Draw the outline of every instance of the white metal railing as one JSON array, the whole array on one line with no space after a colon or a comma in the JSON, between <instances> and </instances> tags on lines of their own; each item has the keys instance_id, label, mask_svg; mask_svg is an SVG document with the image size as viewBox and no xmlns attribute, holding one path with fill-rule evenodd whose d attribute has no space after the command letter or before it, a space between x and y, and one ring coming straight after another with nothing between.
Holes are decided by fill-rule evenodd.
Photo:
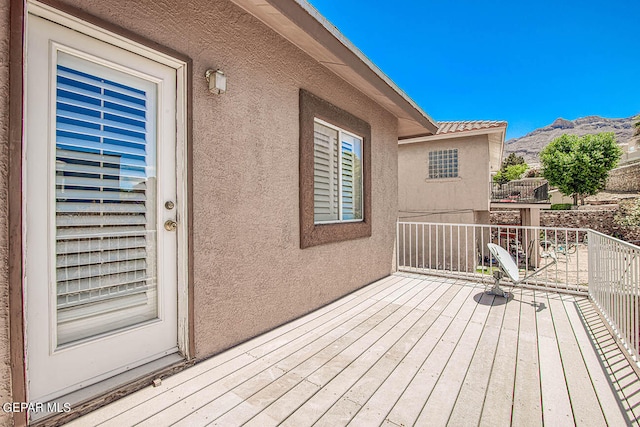
<instances>
[{"instance_id":1,"label":"white metal railing","mask_svg":"<svg viewBox=\"0 0 640 427\"><path fill-rule=\"evenodd\" d=\"M589 250L589 263L592 267L589 276L589 295L600 310L618 338L637 364L639 362L640 342L640 247L628 243L595 231L590 231L588 240Z\"/></svg>"},{"instance_id":2,"label":"white metal railing","mask_svg":"<svg viewBox=\"0 0 640 427\"><path fill-rule=\"evenodd\" d=\"M521 270L523 276L530 273L546 264L552 258L544 255L553 253L558 261L555 265L523 282L524 285L583 294L587 295L589 274L587 229L492 225L398 222L397 255L398 270L435 274L442 273L474 278L484 281L493 281L492 272L498 268L498 264L492 257L487 247L487 243L495 243L505 248L512 256Z\"/></svg>"},{"instance_id":3,"label":"white metal railing","mask_svg":"<svg viewBox=\"0 0 640 427\"><path fill-rule=\"evenodd\" d=\"M638 367L640 367L640 247L589 229L465 224L397 222L397 269L402 271L462 277L489 283L493 282L492 272L498 269L498 264L487 249L487 243L495 243L505 248L515 260L520 269L521 278L543 267L555 257L558 262L523 282L524 286L550 290L589 295L601 312L618 338Z\"/></svg>"}]
</instances>

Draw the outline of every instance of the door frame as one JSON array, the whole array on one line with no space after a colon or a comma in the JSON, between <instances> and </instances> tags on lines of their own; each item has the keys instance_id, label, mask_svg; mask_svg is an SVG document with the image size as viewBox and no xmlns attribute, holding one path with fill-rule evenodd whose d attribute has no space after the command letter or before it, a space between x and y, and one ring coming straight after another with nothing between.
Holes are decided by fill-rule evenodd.
<instances>
[{"instance_id":1,"label":"door frame","mask_svg":"<svg viewBox=\"0 0 640 427\"><path fill-rule=\"evenodd\" d=\"M177 209L184 216L178 219L178 302L178 348L184 359L192 359L195 353L193 319L193 282L192 183L192 166L193 162L192 139L192 61L189 57L130 31L54 0L37 1L27 0L10 0L9 127L8 215L9 223L9 269L10 357L11 361L12 401L17 402L27 402L26 341L24 294L24 229L25 225L24 208L25 198L22 192L25 168L23 148L24 91L24 45L28 13L32 13L169 66L176 69L177 85L177 133L176 137L177 187ZM14 425L27 425L27 413L14 413Z\"/></svg>"}]
</instances>

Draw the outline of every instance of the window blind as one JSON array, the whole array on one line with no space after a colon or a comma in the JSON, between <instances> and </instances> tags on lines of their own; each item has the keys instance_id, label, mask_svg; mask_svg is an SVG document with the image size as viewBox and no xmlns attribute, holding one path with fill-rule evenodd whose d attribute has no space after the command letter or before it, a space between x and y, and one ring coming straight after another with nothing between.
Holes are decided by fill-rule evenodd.
<instances>
[{"instance_id":1,"label":"window blind","mask_svg":"<svg viewBox=\"0 0 640 427\"><path fill-rule=\"evenodd\" d=\"M339 219L338 203L339 199L338 188L339 181L338 174L338 132L331 128L316 122L314 128L314 217L316 222L329 221L335 221Z\"/></svg>"},{"instance_id":2,"label":"window blind","mask_svg":"<svg viewBox=\"0 0 640 427\"><path fill-rule=\"evenodd\" d=\"M331 222L362 219L362 139L352 135L325 125L316 121L314 127L314 222Z\"/></svg>"},{"instance_id":3,"label":"window blind","mask_svg":"<svg viewBox=\"0 0 640 427\"><path fill-rule=\"evenodd\" d=\"M103 67L108 78L82 70L82 60L61 54L62 62L81 65L76 68L58 63L56 81L56 177L55 181L56 219L56 281L58 345L64 344L157 317L155 258L155 180L148 172L155 169L154 150L150 149L149 115L155 113L148 93L136 87L118 83L118 72Z\"/></svg>"}]
</instances>

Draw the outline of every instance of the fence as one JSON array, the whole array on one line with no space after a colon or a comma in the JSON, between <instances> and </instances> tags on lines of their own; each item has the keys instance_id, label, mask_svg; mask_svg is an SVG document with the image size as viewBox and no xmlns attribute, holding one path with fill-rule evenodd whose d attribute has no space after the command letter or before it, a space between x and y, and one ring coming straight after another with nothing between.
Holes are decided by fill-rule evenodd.
<instances>
[{"instance_id":1,"label":"fence","mask_svg":"<svg viewBox=\"0 0 640 427\"><path fill-rule=\"evenodd\" d=\"M589 295L600 310L623 345L631 355L635 362L639 363L640 340L640 247L622 241L595 231L589 231L589 263L591 267L589 277Z\"/></svg>"},{"instance_id":2,"label":"fence","mask_svg":"<svg viewBox=\"0 0 640 427\"><path fill-rule=\"evenodd\" d=\"M624 347L639 366L640 342L640 247L589 229L573 228L511 226L503 225L450 224L433 223L397 222L397 270L466 278L487 283L493 282L492 273L500 267L488 250L487 243L495 243L505 248L512 256L519 268L521 276L529 275L539 268L541 273L526 280L524 286L541 289L589 295L600 310ZM556 259L555 263L542 270L549 263Z\"/></svg>"},{"instance_id":3,"label":"fence","mask_svg":"<svg viewBox=\"0 0 640 427\"><path fill-rule=\"evenodd\" d=\"M548 182L537 180L532 181L524 180L518 180L501 184L494 182L491 183L491 202L534 203L548 203L549 198L548 189Z\"/></svg>"},{"instance_id":4,"label":"fence","mask_svg":"<svg viewBox=\"0 0 640 427\"><path fill-rule=\"evenodd\" d=\"M523 283L529 286L586 294L588 281L588 262L587 229L490 225L398 222L398 230L397 265L399 270L433 274L446 273L483 281L492 281L492 272L498 268L497 260L493 259L486 245L492 242L504 247L512 256L521 270L528 274L553 259L558 259L556 265L546 269L542 274L532 277Z\"/></svg>"}]
</instances>

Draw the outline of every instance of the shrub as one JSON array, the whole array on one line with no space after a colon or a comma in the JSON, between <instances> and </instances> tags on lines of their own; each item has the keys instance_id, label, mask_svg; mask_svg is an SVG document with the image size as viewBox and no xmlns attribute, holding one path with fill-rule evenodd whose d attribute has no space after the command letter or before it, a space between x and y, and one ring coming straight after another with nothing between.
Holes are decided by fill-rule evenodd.
<instances>
[{"instance_id":1,"label":"shrub","mask_svg":"<svg viewBox=\"0 0 640 427\"><path fill-rule=\"evenodd\" d=\"M553 210L571 210L572 206L572 204L570 203L564 203L560 204L552 204L550 209Z\"/></svg>"},{"instance_id":2,"label":"shrub","mask_svg":"<svg viewBox=\"0 0 640 427\"><path fill-rule=\"evenodd\" d=\"M640 226L640 198L636 198L635 200L624 200L620 201L618 210L614 217L615 222L620 225L625 226Z\"/></svg>"}]
</instances>

